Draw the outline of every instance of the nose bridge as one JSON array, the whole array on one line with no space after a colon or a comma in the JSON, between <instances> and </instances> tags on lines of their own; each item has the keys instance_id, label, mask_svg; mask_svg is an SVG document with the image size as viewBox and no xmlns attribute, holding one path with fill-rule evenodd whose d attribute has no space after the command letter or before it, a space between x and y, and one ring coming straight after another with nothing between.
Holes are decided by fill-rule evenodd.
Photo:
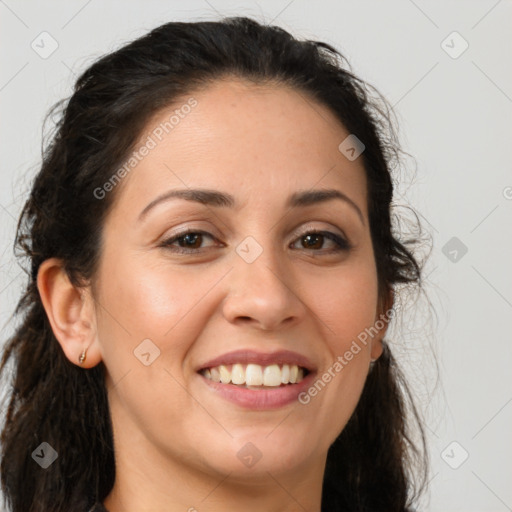
<instances>
[{"instance_id":1,"label":"nose bridge","mask_svg":"<svg viewBox=\"0 0 512 512\"><path fill-rule=\"evenodd\" d=\"M291 318L300 316L303 306L293 289L285 258L280 249L273 245L270 232L258 237L261 243L253 236L248 236L235 248L234 267L230 277L231 281L229 294L224 305L224 313L231 322L240 317L248 318L268 329L277 327L280 323Z\"/></svg>"},{"instance_id":2,"label":"nose bridge","mask_svg":"<svg viewBox=\"0 0 512 512\"><path fill-rule=\"evenodd\" d=\"M271 233L267 233L258 237L261 243L252 236L248 236L236 247L235 270L236 275L245 282L245 286L251 287L252 294L257 291L263 295L269 293L281 295L286 287L286 271L282 253L272 240Z\"/></svg>"}]
</instances>

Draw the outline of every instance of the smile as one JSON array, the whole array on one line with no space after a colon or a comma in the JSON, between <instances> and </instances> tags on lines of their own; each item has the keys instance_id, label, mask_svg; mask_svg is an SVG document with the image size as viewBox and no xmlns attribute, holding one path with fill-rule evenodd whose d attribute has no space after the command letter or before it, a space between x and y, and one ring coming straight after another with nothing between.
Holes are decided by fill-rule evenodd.
<instances>
[{"instance_id":1,"label":"smile","mask_svg":"<svg viewBox=\"0 0 512 512\"><path fill-rule=\"evenodd\" d=\"M264 389L300 383L309 372L307 369L295 364L273 364L264 366L252 363L248 364L236 363L228 365L221 365L203 369L200 373L207 379L218 383L242 386L248 389Z\"/></svg>"}]
</instances>

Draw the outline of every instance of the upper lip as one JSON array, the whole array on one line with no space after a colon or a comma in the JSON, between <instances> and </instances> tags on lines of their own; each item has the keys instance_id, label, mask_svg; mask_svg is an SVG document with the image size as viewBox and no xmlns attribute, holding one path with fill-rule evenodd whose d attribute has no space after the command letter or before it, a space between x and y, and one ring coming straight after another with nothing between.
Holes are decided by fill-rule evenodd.
<instances>
[{"instance_id":1,"label":"upper lip","mask_svg":"<svg viewBox=\"0 0 512 512\"><path fill-rule=\"evenodd\" d=\"M304 368L311 372L316 370L313 363L304 355L288 350L281 350L273 352L267 352L265 353L252 350L240 349L219 356L200 365L197 371L222 365L228 365L237 363L246 364L254 363L263 366L274 364L282 365L283 364L296 365Z\"/></svg>"}]
</instances>

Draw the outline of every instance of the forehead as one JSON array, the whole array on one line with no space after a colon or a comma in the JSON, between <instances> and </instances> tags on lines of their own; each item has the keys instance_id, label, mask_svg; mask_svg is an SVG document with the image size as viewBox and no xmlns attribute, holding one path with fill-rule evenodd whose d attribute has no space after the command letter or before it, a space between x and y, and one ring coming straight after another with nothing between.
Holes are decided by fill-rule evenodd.
<instances>
[{"instance_id":1,"label":"forehead","mask_svg":"<svg viewBox=\"0 0 512 512\"><path fill-rule=\"evenodd\" d=\"M363 198L365 191L365 175L362 158L350 162L337 148L349 133L329 108L317 102L308 94L283 85L273 84L256 84L236 79L217 81L205 88L184 96L152 116L139 137L138 146L150 144L153 148L138 162L126 183L125 199L133 204L135 196L149 199L152 194L168 189L195 185L232 191L234 195L245 187L269 197L285 190L341 185Z\"/></svg>"}]
</instances>

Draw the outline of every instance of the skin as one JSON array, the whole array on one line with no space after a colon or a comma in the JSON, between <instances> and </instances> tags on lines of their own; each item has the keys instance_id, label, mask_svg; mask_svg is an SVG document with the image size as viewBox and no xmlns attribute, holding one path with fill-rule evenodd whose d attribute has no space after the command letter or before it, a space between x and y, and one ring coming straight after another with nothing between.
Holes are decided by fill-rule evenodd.
<instances>
[{"instance_id":1,"label":"skin","mask_svg":"<svg viewBox=\"0 0 512 512\"><path fill-rule=\"evenodd\" d=\"M350 134L327 108L291 89L275 85L258 86L233 79L220 81L192 95L199 103L118 185L115 204L105 222L100 265L92 286L73 288L56 258L45 261L39 270L38 285L52 328L66 356L76 365L83 348L88 348L84 369L105 362L116 453L116 482L104 503L110 512L257 510L275 511L320 510L322 483L328 449L355 410L368 372L370 359L381 356L384 327L307 406L296 402L276 410L258 411L244 409L213 393L195 371L198 365L224 353L245 347L263 352L289 349L308 356L322 374L380 314L376 270L367 210L366 182L362 157L350 162L337 147ZM204 205L179 199L160 203L138 221L140 212L164 191L202 187L234 195L236 209ZM285 201L293 192L334 187L349 197L361 210L363 221L352 206L338 199L295 209L285 208ZM199 247L196 254L179 254L160 244L185 228L210 232L199 241L188 241L188 247ZM325 237L309 248L303 234L323 229L346 238L353 248L334 252L337 244ZM250 235L264 250L250 265L236 253L235 248ZM147 338L159 348L161 354L147 367L134 354L135 348ZM263 455L253 467L244 466L236 453L250 441ZM140 137L140 143L185 100L155 114Z\"/></svg>"}]
</instances>

